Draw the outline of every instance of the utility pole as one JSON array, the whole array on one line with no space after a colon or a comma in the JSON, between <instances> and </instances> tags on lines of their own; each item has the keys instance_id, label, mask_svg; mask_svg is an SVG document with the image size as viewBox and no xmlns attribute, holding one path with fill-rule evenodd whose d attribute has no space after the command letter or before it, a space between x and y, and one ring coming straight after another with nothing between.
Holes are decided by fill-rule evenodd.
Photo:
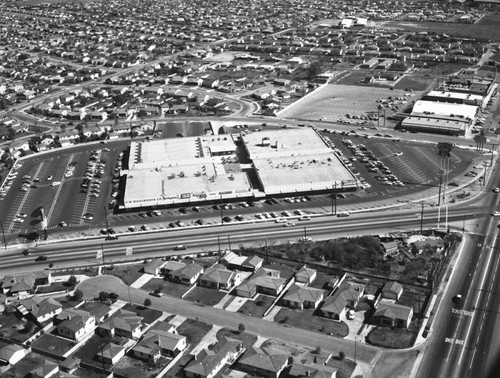
<instances>
[{"instance_id":1,"label":"utility pole","mask_svg":"<svg viewBox=\"0 0 500 378\"><path fill-rule=\"evenodd\" d=\"M220 195L220 210L221 222L221 226L223 226L223 210L222 199L222 195Z\"/></svg>"},{"instance_id":2,"label":"utility pole","mask_svg":"<svg viewBox=\"0 0 500 378\"><path fill-rule=\"evenodd\" d=\"M3 221L0 221L0 225L2 232L4 247L4 249L7 249L7 244L5 234L4 232Z\"/></svg>"},{"instance_id":3,"label":"utility pole","mask_svg":"<svg viewBox=\"0 0 500 378\"><path fill-rule=\"evenodd\" d=\"M441 202L441 198L442 182L443 174L443 170L440 170L439 188L438 197L438 207L440 206Z\"/></svg>"},{"instance_id":4,"label":"utility pole","mask_svg":"<svg viewBox=\"0 0 500 378\"><path fill-rule=\"evenodd\" d=\"M421 208L420 227L420 232L424 231L423 230L424 211L424 204L422 201Z\"/></svg>"},{"instance_id":5,"label":"utility pole","mask_svg":"<svg viewBox=\"0 0 500 378\"><path fill-rule=\"evenodd\" d=\"M109 236L109 230L108 219L108 215L107 210L105 205L104 208L105 215L106 231L106 235L107 235L106 237L108 240Z\"/></svg>"},{"instance_id":6,"label":"utility pole","mask_svg":"<svg viewBox=\"0 0 500 378\"><path fill-rule=\"evenodd\" d=\"M221 248L220 241L220 237L221 236L217 235L218 247L218 252L220 256L221 253Z\"/></svg>"},{"instance_id":7,"label":"utility pole","mask_svg":"<svg viewBox=\"0 0 500 378\"><path fill-rule=\"evenodd\" d=\"M231 251L231 246L230 235L227 235L228 243L229 250Z\"/></svg>"}]
</instances>

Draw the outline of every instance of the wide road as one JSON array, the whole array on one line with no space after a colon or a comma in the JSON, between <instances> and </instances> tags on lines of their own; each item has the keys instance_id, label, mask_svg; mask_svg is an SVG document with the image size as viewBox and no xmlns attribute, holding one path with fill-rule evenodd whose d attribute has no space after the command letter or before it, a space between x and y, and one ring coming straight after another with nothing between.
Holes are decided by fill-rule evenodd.
<instances>
[{"instance_id":1,"label":"wide road","mask_svg":"<svg viewBox=\"0 0 500 378\"><path fill-rule=\"evenodd\" d=\"M500 262L498 220L491 218L480 223L476 233L465 244L462 258L454 268L453 276L450 282L448 292L444 293L441 305L437 312L422 362L417 377L494 377L498 376L497 366L500 357L499 353L500 287L500 273L498 269ZM463 297L463 303L459 305L452 303L452 297L460 293ZM500 198L495 198L492 204L492 208L498 208Z\"/></svg>"},{"instance_id":2,"label":"wide road","mask_svg":"<svg viewBox=\"0 0 500 378\"><path fill-rule=\"evenodd\" d=\"M392 211L377 213L354 214L349 217L324 216L301 222L297 221L295 227L284 227L282 223L269 222L226 225L222 227L205 227L174 229L158 232L121 235L118 240L105 241L104 237L60 243L41 243L36 247L32 247L33 255L26 257L21 254L21 249L0 251L1 261L0 273L22 272L44 267L51 262L56 267L102 262L95 259L98 250L103 250L105 262L116 262L134 258L140 258L178 254L172 249L178 245L187 245L187 251L192 253L214 251L221 249L234 248L239 246L264 245L267 239L268 243L296 241L304 235L316 240L327 239L342 236L350 236L370 234L381 234L418 229L420 225L419 212L410 210ZM470 228L475 226L478 214L484 214L488 207L472 206L450 208L448 212L448 221L460 225L467 219ZM437 228L438 209L425 211L423 224L424 228ZM49 259L44 262L35 262L35 256L46 255ZM441 229L446 225L441 213ZM126 256L127 251L132 255ZM474 223L470 225L472 218Z\"/></svg>"}]
</instances>

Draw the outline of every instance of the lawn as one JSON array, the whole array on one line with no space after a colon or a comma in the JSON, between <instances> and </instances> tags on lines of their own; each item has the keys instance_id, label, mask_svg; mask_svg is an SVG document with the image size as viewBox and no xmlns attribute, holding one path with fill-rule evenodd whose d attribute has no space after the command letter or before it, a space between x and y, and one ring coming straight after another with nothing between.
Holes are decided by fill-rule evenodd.
<instances>
[{"instance_id":1,"label":"lawn","mask_svg":"<svg viewBox=\"0 0 500 378\"><path fill-rule=\"evenodd\" d=\"M412 347L417 333L412 332L402 329L394 329L382 327L375 327L368 335L365 340L370 344L387 348L398 349L402 349Z\"/></svg>"},{"instance_id":2,"label":"lawn","mask_svg":"<svg viewBox=\"0 0 500 378\"><path fill-rule=\"evenodd\" d=\"M112 275L117 277L121 279L125 284L129 285L136 281L143 273L143 268L144 264L141 263L137 264L129 264L109 267L105 269L104 274Z\"/></svg>"},{"instance_id":3,"label":"lawn","mask_svg":"<svg viewBox=\"0 0 500 378\"><path fill-rule=\"evenodd\" d=\"M197 345L208 332L212 329L212 325L196 320L188 318L182 324L177 327L178 334L185 336L187 339L187 343L193 346Z\"/></svg>"},{"instance_id":4,"label":"lawn","mask_svg":"<svg viewBox=\"0 0 500 378\"><path fill-rule=\"evenodd\" d=\"M332 367L338 370L336 378L347 378L351 377L356 365L357 364L352 361L347 359L340 360L337 356L335 356L329 360L326 365L327 366Z\"/></svg>"},{"instance_id":5,"label":"lawn","mask_svg":"<svg viewBox=\"0 0 500 378\"><path fill-rule=\"evenodd\" d=\"M315 310L310 309L300 310L293 310L286 308L282 308L275 317L274 321L286 326L303 329L315 332L319 332L342 338L348 335L349 329L345 322L339 322L313 315Z\"/></svg>"},{"instance_id":6,"label":"lawn","mask_svg":"<svg viewBox=\"0 0 500 378\"><path fill-rule=\"evenodd\" d=\"M434 80L434 78L430 77L419 76L413 75L405 75L402 79L397 82L394 87L397 89L402 89L404 90L411 89L415 91L422 91L426 89Z\"/></svg>"},{"instance_id":7,"label":"lawn","mask_svg":"<svg viewBox=\"0 0 500 378\"><path fill-rule=\"evenodd\" d=\"M214 289L210 289L202 287L197 286L190 291L184 298L186 300L201 304L208 306L213 306L220 302L222 298L227 294Z\"/></svg>"},{"instance_id":8,"label":"lawn","mask_svg":"<svg viewBox=\"0 0 500 378\"><path fill-rule=\"evenodd\" d=\"M189 290L190 286L180 284L172 282L159 278L153 278L142 286L142 290L148 291L149 292L160 288L161 292L166 295L177 298L180 298Z\"/></svg>"},{"instance_id":9,"label":"lawn","mask_svg":"<svg viewBox=\"0 0 500 378\"><path fill-rule=\"evenodd\" d=\"M56 301L60 303L63 307L63 309L72 308L79 303L81 303L79 301L75 301L70 298L73 298L69 295L65 295L60 297L55 298Z\"/></svg>"},{"instance_id":10,"label":"lawn","mask_svg":"<svg viewBox=\"0 0 500 378\"><path fill-rule=\"evenodd\" d=\"M126 304L123 308L123 310L131 311L131 312L135 313L139 316L143 316L143 323L150 324L152 323L159 318L162 314L162 312L154 309L149 308L145 308L142 306L137 306L129 304Z\"/></svg>"},{"instance_id":11,"label":"lawn","mask_svg":"<svg viewBox=\"0 0 500 378\"><path fill-rule=\"evenodd\" d=\"M273 302L275 298L268 296L264 295L260 295L253 301L248 299L238 310L239 313L247 314L246 315L258 318L262 318Z\"/></svg>"},{"instance_id":12,"label":"lawn","mask_svg":"<svg viewBox=\"0 0 500 378\"><path fill-rule=\"evenodd\" d=\"M43 334L38 339L33 342L32 347L35 349L41 350L49 352L58 356L62 356L64 354L69 350L76 344L72 341L68 339L58 337L51 334Z\"/></svg>"}]
</instances>

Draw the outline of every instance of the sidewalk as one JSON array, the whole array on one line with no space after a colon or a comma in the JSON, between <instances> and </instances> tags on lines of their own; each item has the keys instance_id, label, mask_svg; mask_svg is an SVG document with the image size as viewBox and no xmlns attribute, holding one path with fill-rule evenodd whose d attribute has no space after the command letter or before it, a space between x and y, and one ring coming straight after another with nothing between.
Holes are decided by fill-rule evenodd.
<instances>
[{"instance_id":1,"label":"sidewalk","mask_svg":"<svg viewBox=\"0 0 500 378\"><path fill-rule=\"evenodd\" d=\"M153 278L156 276L149 274L145 273L136 280L136 281L130 285L130 287L138 289L145 285L148 282Z\"/></svg>"}]
</instances>

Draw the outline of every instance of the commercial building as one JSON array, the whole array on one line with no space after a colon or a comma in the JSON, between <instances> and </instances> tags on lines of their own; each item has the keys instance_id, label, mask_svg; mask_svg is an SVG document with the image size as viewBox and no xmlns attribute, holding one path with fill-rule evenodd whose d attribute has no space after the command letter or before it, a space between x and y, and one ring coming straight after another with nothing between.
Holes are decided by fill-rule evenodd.
<instances>
[{"instance_id":1,"label":"commercial building","mask_svg":"<svg viewBox=\"0 0 500 378\"><path fill-rule=\"evenodd\" d=\"M268 196L332 190L335 186L338 190L354 190L358 187L356 178L315 130L308 128L256 132L243 134L194 137L131 142L128 169L123 171L125 178L125 191L122 209L136 208L199 203L212 201L263 198Z\"/></svg>"}]
</instances>

